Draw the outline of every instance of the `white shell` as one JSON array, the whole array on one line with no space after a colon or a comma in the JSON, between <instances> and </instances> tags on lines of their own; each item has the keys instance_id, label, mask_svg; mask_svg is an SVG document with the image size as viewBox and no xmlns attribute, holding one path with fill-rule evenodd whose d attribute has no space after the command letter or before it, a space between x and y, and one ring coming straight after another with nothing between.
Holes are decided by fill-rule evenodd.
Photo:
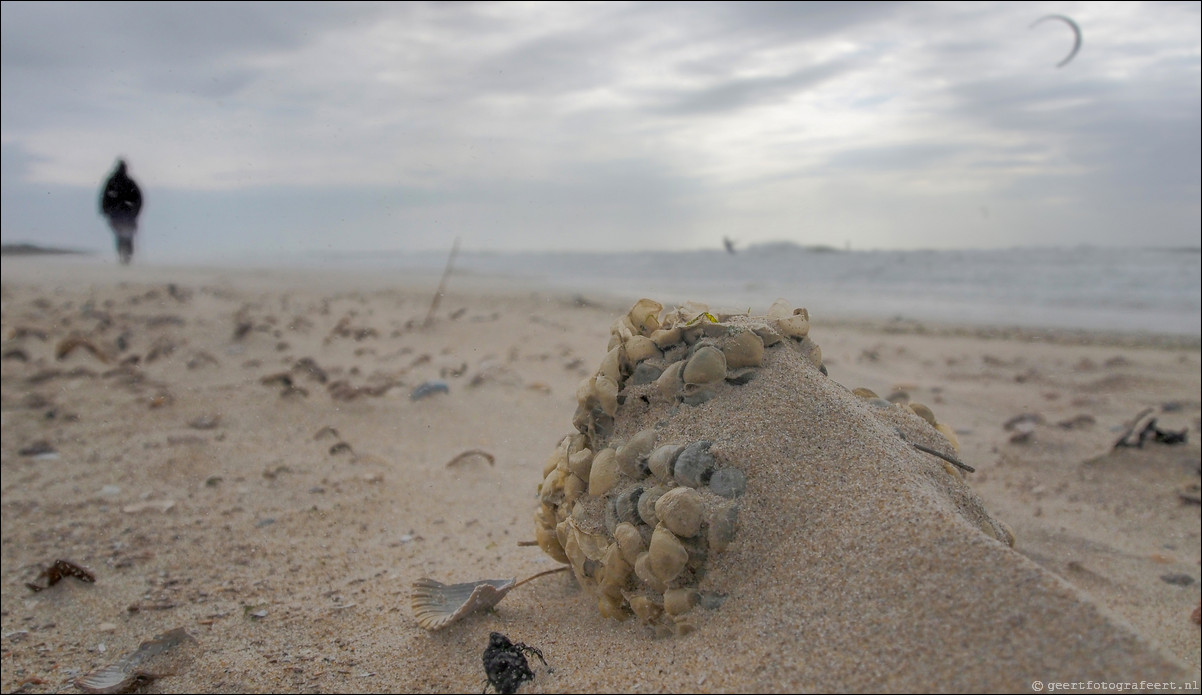
<instances>
[{"instance_id":1,"label":"white shell","mask_svg":"<svg viewBox=\"0 0 1202 695\"><path fill-rule=\"evenodd\" d=\"M808 335L810 324L808 312L805 308L798 308L793 315L776 319L775 327L785 336L793 338L802 338Z\"/></svg>"},{"instance_id":2,"label":"white shell","mask_svg":"<svg viewBox=\"0 0 1202 695\"><path fill-rule=\"evenodd\" d=\"M666 444L655 449L648 457L647 464L651 473L661 481L666 482L672 479L671 468L680 452L684 449L684 445Z\"/></svg>"},{"instance_id":3,"label":"white shell","mask_svg":"<svg viewBox=\"0 0 1202 695\"><path fill-rule=\"evenodd\" d=\"M958 453L960 450L958 439L952 427L945 423L938 423L935 427L951 444L956 452Z\"/></svg>"},{"instance_id":4,"label":"white shell","mask_svg":"<svg viewBox=\"0 0 1202 695\"><path fill-rule=\"evenodd\" d=\"M663 308L662 304L651 299L643 298L638 301L628 313L629 321L636 332L648 337L653 332L659 329L660 325L658 317Z\"/></svg>"},{"instance_id":5,"label":"white shell","mask_svg":"<svg viewBox=\"0 0 1202 695\"><path fill-rule=\"evenodd\" d=\"M662 582L666 584L676 578L688 563L688 554L687 550L675 535L665 525L659 524L653 533L647 556L647 562L652 573Z\"/></svg>"},{"instance_id":6,"label":"white shell","mask_svg":"<svg viewBox=\"0 0 1202 695\"><path fill-rule=\"evenodd\" d=\"M575 474L568 474L564 479L564 496L562 505L571 505L586 491L587 483Z\"/></svg>"},{"instance_id":7,"label":"white shell","mask_svg":"<svg viewBox=\"0 0 1202 695\"><path fill-rule=\"evenodd\" d=\"M572 436L568 436L563 438L552 454L548 458L543 468L543 473L544 478L553 470L560 465L561 461L566 462L568 458L568 446Z\"/></svg>"},{"instance_id":8,"label":"white shell","mask_svg":"<svg viewBox=\"0 0 1202 695\"><path fill-rule=\"evenodd\" d=\"M637 577L643 581L651 590L658 593L662 593L667 587L666 583L660 579L651 568L650 559L650 552L646 552L639 555L634 566L634 570Z\"/></svg>"},{"instance_id":9,"label":"white shell","mask_svg":"<svg viewBox=\"0 0 1202 695\"><path fill-rule=\"evenodd\" d=\"M632 337L624 344L625 352L625 363L628 370L630 371L641 362L648 359L662 356L660 350L650 338L638 335Z\"/></svg>"},{"instance_id":10,"label":"white shell","mask_svg":"<svg viewBox=\"0 0 1202 695\"><path fill-rule=\"evenodd\" d=\"M653 528L659 523L659 519L656 513L655 505L659 499L668 489L665 486L658 485L644 489L643 494L639 497L638 510L639 516L644 523Z\"/></svg>"},{"instance_id":11,"label":"white shell","mask_svg":"<svg viewBox=\"0 0 1202 695\"><path fill-rule=\"evenodd\" d=\"M806 339L801 343L800 348L802 355L812 364L817 368L821 368L823 363L821 348L814 341Z\"/></svg>"},{"instance_id":12,"label":"white shell","mask_svg":"<svg viewBox=\"0 0 1202 695\"><path fill-rule=\"evenodd\" d=\"M564 472L556 468L549 473L544 480L539 489L540 500L545 504L554 506L559 504L562 500Z\"/></svg>"},{"instance_id":13,"label":"white shell","mask_svg":"<svg viewBox=\"0 0 1202 695\"><path fill-rule=\"evenodd\" d=\"M566 468L573 474L584 480L588 480L591 468L593 457L593 453L591 449L585 448L571 454L566 457Z\"/></svg>"},{"instance_id":14,"label":"white shell","mask_svg":"<svg viewBox=\"0 0 1202 695\"><path fill-rule=\"evenodd\" d=\"M682 376L685 383L692 384L704 384L724 379L726 371L726 358L720 350L710 345L704 345L699 347L683 369Z\"/></svg>"},{"instance_id":15,"label":"white shell","mask_svg":"<svg viewBox=\"0 0 1202 695\"><path fill-rule=\"evenodd\" d=\"M661 349L666 349L681 342L682 338L681 327L671 327L673 328L661 329L653 332L649 337L657 347Z\"/></svg>"},{"instance_id":16,"label":"white shell","mask_svg":"<svg viewBox=\"0 0 1202 695\"><path fill-rule=\"evenodd\" d=\"M628 602L631 609L640 620L646 624L651 624L658 620L663 611L662 608L649 598L645 596L630 596Z\"/></svg>"},{"instance_id":17,"label":"white shell","mask_svg":"<svg viewBox=\"0 0 1202 695\"><path fill-rule=\"evenodd\" d=\"M558 538L554 527L549 528L541 524L536 527L536 539L540 548L547 554L557 561L563 563L568 563L569 560Z\"/></svg>"},{"instance_id":18,"label":"white shell","mask_svg":"<svg viewBox=\"0 0 1202 695\"><path fill-rule=\"evenodd\" d=\"M598 377L603 376L608 378L616 384L621 383L621 362L620 347L616 347L609 351L603 360L598 371Z\"/></svg>"},{"instance_id":19,"label":"white shell","mask_svg":"<svg viewBox=\"0 0 1202 695\"><path fill-rule=\"evenodd\" d=\"M771 318L785 318L793 315L793 307L788 301L782 298L777 298L768 310L767 316Z\"/></svg>"},{"instance_id":20,"label":"white shell","mask_svg":"<svg viewBox=\"0 0 1202 695\"><path fill-rule=\"evenodd\" d=\"M917 415L925 420L933 427L937 426L936 418L930 408L923 404L918 402L911 402L907 404L909 409Z\"/></svg>"},{"instance_id":21,"label":"white shell","mask_svg":"<svg viewBox=\"0 0 1202 695\"><path fill-rule=\"evenodd\" d=\"M682 384L681 376L685 363L683 360L670 364L656 380L655 384L661 396L666 400L674 400L678 393Z\"/></svg>"},{"instance_id":22,"label":"white shell","mask_svg":"<svg viewBox=\"0 0 1202 695\"><path fill-rule=\"evenodd\" d=\"M646 551L646 545L641 534L633 524L625 522L617 525L614 531L614 535L618 548L628 563L633 566L639 555Z\"/></svg>"},{"instance_id":23,"label":"white shell","mask_svg":"<svg viewBox=\"0 0 1202 695\"><path fill-rule=\"evenodd\" d=\"M647 429L636 434L624 445L617 450L618 469L631 478L640 479L645 476L645 459L655 446L656 432L652 429Z\"/></svg>"},{"instance_id":24,"label":"white shell","mask_svg":"<svg viewBox=\"0 0 1202 695\"><path fill-rule=\"evenodd\" d=\"M758 367L762 364L764 352L764 342L755 332L748 330L743 330L727 338L721 349L725 357L727 369L736 369L744 367Z\"/></svg>"},{"instance_id":25,"label":"white shell","mask_svg":"<svg viewBox=\"0 0 1202 695\"><path fill-rule=\"evenodd\" d=\"M672 588L664 592L664 603L663 607L665 612L672 616L682 615L689 612L696 606L699 601L699 594L695 589L687 588Z\"/></svg>"},{"instance_id":26,"label":"white shell","mask_svg":"<svg viewBox=\"0 0 1202 695\"><path fill-rule=\"evenodd\" d=\"M676 536L683 538L690 538L697 535L700 530L704 509L701 495L695 490L689 487L677 487L668 491L657 500L654 507L656 516L662 524Z\"/></svg>"},{"instance_id":27,"label":"white shell","mask_svg":"<svg viewBox=\"0 0 1202 695\"><path fill-rule=\"evenodd\" d=\"M618 474L618 468L616 458L616 452L611 448L606 448L596 454L591 465L588 490L589 494L595 496L603 496L613 487L616 482Z\"/></svg>"},{"instance_id":28,"label":"white shell","mask_svg":"<svg viewBox=\"0 0 1202 695\"><path fill-rule=\"evenodd\" d=\"M604 412L611 417L615 416L617 411L618 406L617 397L619 390L617 383L605 376L597 376L595 382L594 392L601 407Z\"/></svg>"}]
</instances>

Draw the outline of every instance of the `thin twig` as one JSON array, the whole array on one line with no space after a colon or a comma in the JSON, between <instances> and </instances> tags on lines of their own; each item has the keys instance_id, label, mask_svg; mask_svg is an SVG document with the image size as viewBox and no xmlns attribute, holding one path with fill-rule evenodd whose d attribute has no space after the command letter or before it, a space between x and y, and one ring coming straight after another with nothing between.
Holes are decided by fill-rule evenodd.
<instances>
[{"instance_id":1,"label":"thin twig","mask_svg":"<svg viewBox=\"0 0 1202 695\"><path fill-rule=\"evenodd\" d=\"M938 451L916 443L910 442L912 446L920 451L933 455L967 472L975 472L975 468L964 463L952 457L946 455Z\"/></svg>"},{"instance_id":2,"label":"thin twig","mask_svg":"<svg viewBox=\"0 0 1202 695\"><path fill-rule=\"evenodd\" d=\"M526 541L518 541L517 544L518 547L532 547L538 545L538 541L534 540L530 540Z\"/></svg>"},{"instance_id":3,"label":"thin twig","mask_svg":"<svg viewBox=\"0 0 1202 695\"><path fill-rule=\"evenodd\" d=\"M446 281L452 269L453 264L458 251L460 239L456 237L445 269L433 299L428 313L422 326L428 327L432 323L434 314L443 295Z\"/></svg>"},{"instance_id":4,"label":"thin twig","mask_svg":"<svg viewBox=\"0 0 1202 695\"><path fill-rule=\"evenodd\" d=\"M918 450L935 456L967 472L975 472L975 468L964 463L956 459L931 448L909 441L899 428L897 432L902 439Z\"/></svg>"},{"instance_id":5,"label":"thin twig","mask_svg":"<svg viewBox=\"0 0 1202 695\"><path fill-rule=\"evenodd\" d=\"M564 566L538 573L515 583L511 588L515 588L543 576L555 573L566 571L570 569L570 566Z\"/></svg>"}]
</instances>

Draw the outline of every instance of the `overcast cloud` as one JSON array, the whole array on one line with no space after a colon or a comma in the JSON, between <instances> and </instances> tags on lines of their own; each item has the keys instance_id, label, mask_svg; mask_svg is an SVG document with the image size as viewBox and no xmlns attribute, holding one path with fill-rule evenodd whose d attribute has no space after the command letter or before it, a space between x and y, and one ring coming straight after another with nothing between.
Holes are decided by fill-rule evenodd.
<instances>
[{"instance_id":1,"label":"overcast cloud","mask_svg":"<svg viewBox=\"0 0 1202 695\"><path fill-rule=\"evenodd\" d=\"M932 248L1075 244L1197 246L1200 221L1202 19L1198 3L854 3L558 4L8 3L2 4L2 240L107 250L110 233L97 211L98 188L121 155L147 196L139 245L158 259L345 249L444 250L457 235L469 248L529 250L685 249L779 240L857 248ZM1067 23L1034 21L1051 12L1072 16L1082 28L1084 43L1075 60L1057 69L1074 42Z\"/></svg>"}]
</instances>

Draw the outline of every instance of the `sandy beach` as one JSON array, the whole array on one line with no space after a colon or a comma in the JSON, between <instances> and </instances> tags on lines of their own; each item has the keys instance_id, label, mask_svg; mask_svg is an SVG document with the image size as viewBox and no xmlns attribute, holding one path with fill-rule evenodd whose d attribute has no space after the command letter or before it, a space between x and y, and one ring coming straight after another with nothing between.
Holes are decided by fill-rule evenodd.
<instances>
[{"instance_id":1,"label":"sandy beach","mask_svg":"<svg viewBox=\"0 0 1202 695\"><path fill-rule=\"evenodd\" d=\"M432 633L419 626L410 607L413 582L425 577L446 583L527 577L562 565L532 543L548 459L572 429L579 388L608 356L612 327L640 296L578 296L483 276L452 274L436 311L429 315L438 277L319 271L119 266L80 258L4 257L2 296L2 691L76 693L75 679L116 662L156 635L181 627L193 638L163 656L148 692L476 692L487 683L481 657L493 630L542 651L520 692L1032 691L1032 682L1130 682L1198 689L1201 562L1199 488L1202 359L1197 338L842 320L796 296L784 299L807 310L826 375L782 350L768 351L754 379L695 406L649 403L636 414L633 385L615 419L615 440L655 427L660 442L711 439L718 454L737 458L748 478L733 542L709 563L701 588L724 597L720 606L694 608L695 628L681 635L600 614L597 596L566 571L517 587L495 607ZM959 440L955 457L976 470L963 474L910 443L952 451L951 444L905 406L925 403ZM1126 428L1152 419L1163 432L1186 432L1186 443L1114 448ZM90 569L94 584L68 577L39 592L27 587L59 558ZM864 386L893 404L874 404L850 392Z\"/></svg>"}]
</instances>

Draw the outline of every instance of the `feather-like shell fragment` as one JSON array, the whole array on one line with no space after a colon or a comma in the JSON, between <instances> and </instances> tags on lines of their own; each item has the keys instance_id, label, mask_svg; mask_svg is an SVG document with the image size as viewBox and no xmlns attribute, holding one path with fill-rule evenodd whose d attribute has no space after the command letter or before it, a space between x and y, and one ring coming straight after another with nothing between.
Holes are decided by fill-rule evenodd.
<instances>
[{"instance_id":1,"label":"feather-like shell fragment","mask_svg":"<svg viewBox=\"0 0 1202 695\"><path fill-rule=\"evenodd\" d=\"M500 602L516 584L516 579L485 580L447 585L428 578L422 578L414 583L411 598L411 606L421 627L433 631L447 626L474 612L491 608Z\"/></svg>"},{"instance_id":2,"label":"feather-like shell fragment","mask_svg":"<svg viewBox=\"0 0 1202 695\"><path fill-rule=\"evenodd\" d=\"M84 675L75 680L76 687L85 693L122 693L129 692L141 681L154 680L159 675L151 673L145 669L145 665L153 658L185 642L196 641L184 628L176 628L141 643L138 649L111 665Z\"/></svg>"}]
</instances>

